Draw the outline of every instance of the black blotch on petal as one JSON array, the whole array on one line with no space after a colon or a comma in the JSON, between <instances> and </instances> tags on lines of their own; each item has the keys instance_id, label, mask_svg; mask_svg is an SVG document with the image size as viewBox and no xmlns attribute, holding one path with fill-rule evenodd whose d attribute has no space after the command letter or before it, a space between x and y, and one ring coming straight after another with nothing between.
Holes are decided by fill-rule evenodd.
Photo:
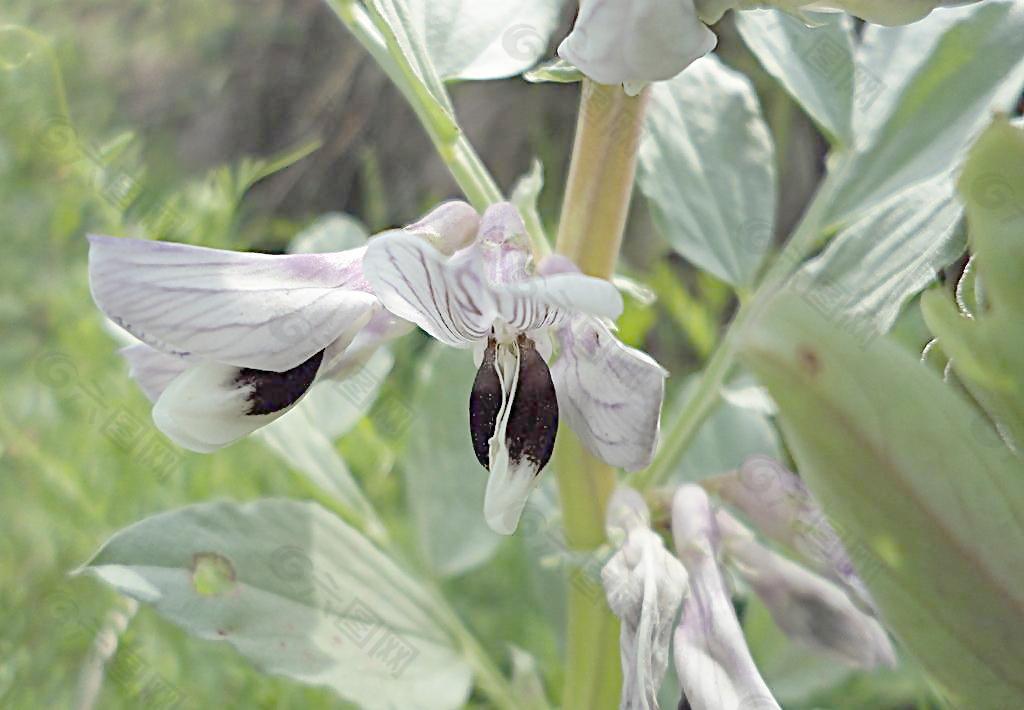
<instances>
[{"instance_id":1,"label":"black blotch on petal","mask_svg":"<svg viewBox=\"0 0 1024 710\"><path fill-rule=\"evenodd\" d=\"M524 458L533 463L538 472L548 463L553 452L558 425L558 407L555 389L548 366L531 341L523 336L519 337L520 357L519 380L506 431L506 441L509 451L510 464L516 465Z\"/></svg>"},{"instance_id":2,"label":"black blotch on petal","mask_svg":"<svg viewBox=\"0 0 1024 710\"><path fill-rule=\"evenodd\" d=\"M276 372L247 368L240 369L234 383L239 386L251 386L252 389L247 399L250 405L247 415L263 415L275 413L292 405L309 389L320 367L324 351L320 351L296 367L283 372Z\"/></svg>"},{"instance_id":3,"label":"black blotch on petal","mask_svg":"<svg viewBox=\"0 0 1024 710\"><path fill-rule=\"evenodd\" d=\"M489 441L494 432L502 401L502 387L495 367L496 343L494 339L489 339L482 361L474 382L469 403L470 431L474 452L478 460L485 468L489 468Z\"/></svg>"}]
</instances>

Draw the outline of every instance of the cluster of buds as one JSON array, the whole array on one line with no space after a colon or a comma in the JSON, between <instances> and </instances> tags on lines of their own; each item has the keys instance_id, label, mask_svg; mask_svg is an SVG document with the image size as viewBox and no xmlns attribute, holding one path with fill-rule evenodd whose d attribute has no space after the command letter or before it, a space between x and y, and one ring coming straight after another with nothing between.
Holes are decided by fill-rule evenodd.
<instances>
[{"instance_id":1,"label":"cluster of buds","mask_svg":"<svg viewBox=\"0 0 1024 710\"><path fill-rule=\"evenodd\" d=\"M828 525L798 478L778 465L778 484L784 488L786 505L756 507L748 505L751 497L737 493L743 471L708 482L706 486L687 484L674 490L670 513L675 555L669 553L660 535L651 527L651 514L641 495L629 489L618 490L609 505L608 534L620 546L601 573L610 609L621 619L621 648L624 679L621 708L631 710L656 710L658 691L667 669L670 643L674 650L675 667L685 700L680 706L700 710L780 708L751 657L729 590L740 583L759 597L780 629L791 639L853 668L865 670L896 665L895 651L859 579L842 550L835 558L812 558L809 567L769 547L739 517L745 517L764 537L782 544L798 542L801 516L816 511L821 525ZM717 492L730 506L713 504L705 487Z\"/></svg>"}]
</instances>

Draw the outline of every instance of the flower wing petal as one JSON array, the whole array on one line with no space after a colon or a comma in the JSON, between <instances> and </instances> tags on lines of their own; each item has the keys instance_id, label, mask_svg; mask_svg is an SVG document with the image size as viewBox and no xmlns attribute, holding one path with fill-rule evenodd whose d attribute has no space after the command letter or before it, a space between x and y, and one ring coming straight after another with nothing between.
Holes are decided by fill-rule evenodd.
<instances>
[{"instance_id":1,"label":"flower wing petal","mask_svg":"<svg viewBox=\"0 0 1024 710\"><path fill-rule=\"evenodd\" d=\"M322 350L297 367L282 373L244 368L207 361L193 365L172 381L161 394L153 409L153 419L158 428L176 443L184 448L201 453L209 453L229 445L285 414L306 394L316 378L323 356Z\"/></svg>"},{"instance_id":2,"label":"flower wing petal","mask_svg":"<svg viewBox=\"0 0 1024 710\"><path fill-rule=\"evenodd\" d=\"M690 594L684 603L680 623L674 635L674 654L677 676L689 703L696 710L717 710L721 708L757 708L761 710L780 710L754 663L735 612L730 595L726 591L716 556L718 532L707 495L696 485L683 485L676 491L672 507L672 530L679 558L689 573Z\"/></svg>"},{"instance_id":3,"label":"flower wing petal","mask_svg":"<svg viewBox=\"0 0 1024 710\"><path fill-rule=\"evenodd\" d=\"M495 317L494 302L483 272L483 263L475 247L464 249L449 259L420 237L403 232L390 232L371 239L362 267L367 279L386 308L399 317L414 322L430 335L451 346L465 348L487 336Z\"/></svg>"},{"instance_id":4,"label":"flower wing petal","mask_svg":"<svg viewBox=\"0 0 1024 710\"><path fill-rule=\"evenodd\" d=\"M90 236L89 279L94 300L113 321L147 344L170 354L194 356L231 365L280 372L291 369L323 349L366 315L376 302L360 266L363 249L327 254L268 255L240 253L179 244L134 239Z\"/></svg>"},{"instance_id":5,"label":"flower wing petal","mask_svg":"<svg viewBox=\"0 0 1024 710\"><path fill-rule=\"evenodd\" d=\"M540 276L513 283L493 285L499 317L518 331L529 331L541 328L563 326L579 313L615 320L623 311L623 301L621 295L614 285L605 280L576 273L560 273L547 276Z\"/></svg>"},{"instance_id":6,"label":"flower wing petal","mask_svg":"<svg viewBox=\"0 0 1024 710\"><path fill-rule=\"evenodd\" d=\"M896 655L888 636L877 620L859 609L838 586L760 544L746 528L724 510L718 510L716 516L726 557L762 600L780 628L789 636L836 656L854 667L869 670L883 666L892 667L896 666Z\"/></svg>"},{"instance_id":7,"label":"flower wing petal","mask_svg":"<svg viewBox=\"0 0 1024 710\"><path fill-rule=\"evenodd\" d=\"M136 382L150 401L155 402L171 382L196 362L188 358L163 352L143 343L138 343L123 348L118 352L129 364L129 374Z\"/></svg>"},{"instance_id":8,"label":"flower wing petal","mask_svg":"<svg viewBox=\"0 0 1024 710\"><path fill-rule=\"evenodd\" d=\"M562 348L561 355L551 369L561 409L567 421L590 451L609 464L629 470L637 470L649 465L657 443L666 371L648 355L622 344L598 319L577 317L570 326L558 330Z\"/></svg>"}]
</instances>

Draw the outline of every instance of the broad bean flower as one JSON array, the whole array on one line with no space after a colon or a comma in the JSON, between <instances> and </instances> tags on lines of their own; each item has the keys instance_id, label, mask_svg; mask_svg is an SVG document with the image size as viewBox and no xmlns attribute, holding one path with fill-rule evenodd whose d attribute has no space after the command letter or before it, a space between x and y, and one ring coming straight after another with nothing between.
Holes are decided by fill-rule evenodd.
<instances>
[{"instance_id":1,"label":"broad bean flower","mask_svg":"<svg viewBox=\"0 0 1024 710\"><path fill-rule=\"evenodd\" d=\"M475 241L451 255L410 233L390 233L369 242L362 269L376 296L390 312L415 324L441 342L457 348L474 349L479 363L470 398L470 436L476 457L489 472L484 504L485 518L494 530L505 535L514 532L528 497L552 454L560 413L592 453L611 465L633 470L647 466L656 445L666 372L650 357L617 341L606 321L617 317L623 308L620 294L608 281L582 275L565 258L549 257L535 269L524 224L513 206L505 203L490 207L481 218ZM556 347L558 358L549 368Z\"/></svg>"},{"instance_id":2,"label":"broad bean flower","mask_svg":"<svg viewBox=\"0 0 1024 710\"><path fill-rule=\"evenodd\" d=\"M576 66L593 81L605 84L623 84L628 94L636 94L647 83L670 79L716 47L717 39L707 26L719 21L726 11L762 8L777 8L807 19L804 13L844 11L867 21L885 25L907 24L922 19L938 7L968 4L979 0L583 0L572 32L558 48L559 55Z\"/></svg>"},{"instance_id":3,"label":"broad bean flower","mask_svg":"<svg viewBox=\"0 0 1024 710\"><path fill-rule=\"evenodd\" d=\"M622 546L602 569L601 576L609 607L621 619L620 640L623 681L621 708L625 710L658 710L657 694L668 667L669 647L676 614L687 592L687 573L682 564L666 549L661 537L651 529L650 513L642 497L632 489L623 488L616 491L609 504L608 517L609 537L622 539Z\"/></svg>"},{"instance_id":4,"label":"broad bean flower","mask_svg":"<svg viewBox=\"0 0 1024 710\"><path fill-rule=\"evenodd\" d=\"M362 270L366 246L336 253L272 255L236 252L148 240L90 236L89 282L95 303L116 324L142 342L122 350L136 381L154 403L153 418L159 429L180 446L198 452L211 452L239 440L291 410L318 379L347 375L383 342L411 328L381 306ZM447 203L402 232L438 250L452 254L475 237L477 213L464 203Z\"/></svg>"}]
</instances>

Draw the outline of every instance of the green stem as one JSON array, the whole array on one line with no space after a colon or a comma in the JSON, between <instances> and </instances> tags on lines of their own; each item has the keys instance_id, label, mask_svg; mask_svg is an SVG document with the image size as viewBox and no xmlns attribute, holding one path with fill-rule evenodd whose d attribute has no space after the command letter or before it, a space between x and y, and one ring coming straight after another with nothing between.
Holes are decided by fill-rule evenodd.
<instances>
[{"instance_id":1,"label":"green stem","mask_svg":"<svg viewBox=\"0 0 1024 710\"><path fill-rule=\"evenodd\" d=\"M328 4L345 26L376 61L410 105L469 202L480 211L492 204L502 200L502 193L472 146L455 123L447 107L442 106L430 93L397 45L397 40L382 18L374 18L366 8L354 0L328 0Z\"/></svg>"},{"instance_id":2,"label":"green stem","mask_svg":"<svg viewBox=\"0 0 1024 710\"><path fill-rule=\"evenodd\" d=\"M665 427L662 445L650 467L630 477L629 485L645 491L665 483L696 436L701 426L717 404L721 390L734 366L744 330L819 243L822 234L826 225L827 212L844 169L841 164L829 174L819 189L790 240L770 265L754 294L742 304L721 342L706 366L695 388L678 412L677 416Z\"/></svg>"},{"instance_id":3,"label":"green stem","mask_svg":"<svg viewBox=\"0 0 1024 710\"><path fill-rule=\"evenodd\" d=\"M555 251L572 259L586 274L608 279L612 278L620 249L631 198L646 96L628 97L620 87L606 86L584 80L576 137ZM570 585L568 598L567 665L562 707L569 710L616 707L622 684L618 644L619 622L610 612L597 585L584 583ZM567 543L571 550L589 552L597 549L606 541L604 517L607 503L617 483L616 470L589 454L570 430L562 428L556 453L557 477Z\"/></svg>"}]
</instances>

